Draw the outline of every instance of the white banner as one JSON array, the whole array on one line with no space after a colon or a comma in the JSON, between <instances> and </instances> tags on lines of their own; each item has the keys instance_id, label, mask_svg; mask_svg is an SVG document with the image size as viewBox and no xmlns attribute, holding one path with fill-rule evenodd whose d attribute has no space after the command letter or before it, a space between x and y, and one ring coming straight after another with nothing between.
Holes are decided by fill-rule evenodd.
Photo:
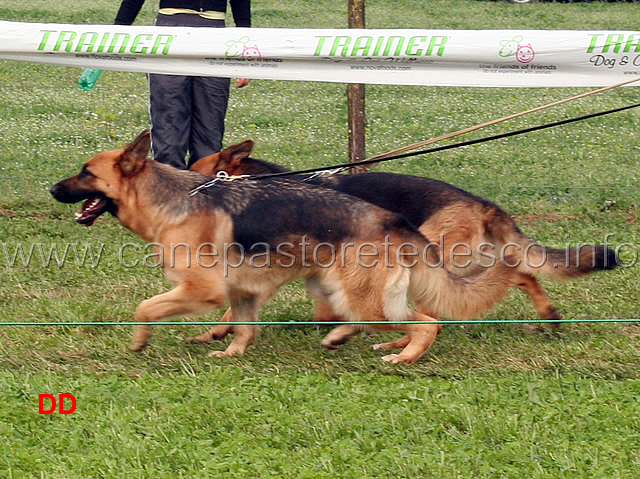
<instances>
[{"instance_id":1,"label":"white banner","mask_svg":"<svg viewBox=\"0 0 640 479\"><path fill-rule=\"evenodd\" d=\"M407 85L497 87L587 87L606 86L640 77L640 31L442 30L318 29L202 28L102 25L39 24L0 21L0 59L114 70L259 79Z\"/></svg>"}]
</instances>

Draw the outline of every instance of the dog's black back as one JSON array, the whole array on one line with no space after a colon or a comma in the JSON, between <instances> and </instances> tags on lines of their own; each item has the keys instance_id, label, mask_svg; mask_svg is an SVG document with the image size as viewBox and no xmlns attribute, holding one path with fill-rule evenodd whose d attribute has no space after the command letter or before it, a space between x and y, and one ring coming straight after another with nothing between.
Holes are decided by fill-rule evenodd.
<instances>
[{"instance_id":1,"label":"dog's black back","mask_svg":"<svg viewBox=\"0 0 640 479\"><path fill-rule=\"evenodd\" d=\"M326 188L291 180L278 178L261 180L221 181L209 188L201 190L198 194L203 196L204 203L223 209L233 219L234 239L247 251L263 251L265 245L274 250L277 245L296 237L307 236L310 240L335 244L362 235L362 223L368 218L376 217L379 228L378 235L384 235L400 231L421 242L425 240L414 225L403 216L368 203L356 197L333 192Z\"/></svg>"},{"instance_id":2,"label":"dog's black back","mask_svg":"<svg viewBox=\"0 0 640 479\"><path fill-rule=\"evenodd\" d=\"M392 173L370 172L366 174L321 176L307 175L291 175L286 178L328 188L349 195L357 197L382 208L401 214L413 225L421 225L435 213L454 203L480 204L485 207L499 209L494 203L445 182L429 178ZM286 168L266 161L247 157L243 162L243 174L260 175L290 171Z\"/></svg>"},{"instance_id":3,"label":"dog's black back","mask_svg":"<svg viewBox=\"0 0 640 479\"><path fill-rule=\"evenodd\" d=\"M479 203L486 207L496 206L494 204L445 182L428 178L388 173L370 172L365 174L347 175L336 175L322 179L319 184L353 196L358 197L385 209L402 214L414 225L421 225L436 212L451 204L461 202L470 204Z\"/></svg>"}]
</instances>

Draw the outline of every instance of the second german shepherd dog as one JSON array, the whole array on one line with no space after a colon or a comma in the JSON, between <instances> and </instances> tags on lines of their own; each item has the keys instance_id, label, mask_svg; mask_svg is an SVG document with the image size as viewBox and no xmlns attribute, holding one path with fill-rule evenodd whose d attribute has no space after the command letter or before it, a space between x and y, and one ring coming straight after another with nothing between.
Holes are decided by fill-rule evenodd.
<instances>
[{"instance_id":1,"label":"second german shepherd dog","mask_svg":"<svg viewBox=\"0 0 640 479\"><path fill-rule=\"evenodd\" d=\"M438 240L442 260L445 268L460 276L470 276L478 273L480 264L487 259L486 254L498 255L497 251L506 251L517 259L509 271L511 278L509 285L524 290L530 297L540 317L547 320L558 320L563 317L551 303L536 278L540 274L555 280L576 278L598 270L614 269L618 264L614 251L600 245L590 245L569 249L551 249L536 243L519 229L512 217L496 204L444 182L428 178L388 173L368 173L353 175L333 175L329 176L295 175L287 177L358 197L383 208L403 215L426 237L433 241ZM290 171L282 166L250 157L253 146L252 140L248 140L201 159L191 166L192 170L208 176L215 176L221 170L231 175L248 175L257 176ZM194 342L206 342L223 337L233 329L229 326L217 325L206 333L190 339ZM320 320L340 320L326 303L318 302L316 306L315 319ZM374 346L379 347L402 346L409 338L398 341ZM232 321L231 313L225 315L224 321ZM437 317L438 311L431 310L431 315Z\"/></svg>"},{"instance_id":2,"label":"second german shepherd dog","mask_svg":"<svg viewBox=\"0 0 640 479\"><path fill-rule=\"evenodd\" d=\"M105 212L111 213L126 227L158 248L167 279L177 284L175 289L144 301L136 308L135 321L150 322L173 316L201 313L230 303L236 321L256 321L259 309L284 283L300 278L305 279L311 292L346 321L375 321L369 325L345 323L331 331L322 342L325 347L334 348L362 330L392 330L405 332L408 338L401 353L384 356L384 361L411 363L421 357L433 343L441 328L440 324L428 324L439 313L462 319L482 313L501 299L513 276L508 266L499 263L470 278L459 277L438 266L439 254L423 235L403 217L352 196L290 180L246 181L222 181L193 195L189 193L210 179L192 171L182 171L147 158L150 145L149 132L145 132L121 149L99 153L87 162L78 174L53 185L51 192L55 199L64 203L84 202L77 223L91 225ZM236 329L234 339L220 356L242 354L255 338L258 329L251 325ZM136 325L130 349L141 350L147 345L151 334L151 325ZM417 312L408 308L408 298L415 303ZM420 251L419 261L415 261L415 251Z\"/></svg>"}]
</instances>

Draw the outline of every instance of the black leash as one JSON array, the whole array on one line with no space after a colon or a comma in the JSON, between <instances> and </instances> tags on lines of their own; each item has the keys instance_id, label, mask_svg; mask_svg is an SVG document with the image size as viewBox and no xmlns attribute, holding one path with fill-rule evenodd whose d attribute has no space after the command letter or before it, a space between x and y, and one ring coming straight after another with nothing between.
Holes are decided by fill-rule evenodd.
<instances>
[{"instance_id":1,"label":"black leash","mask_svg":"<svg viewBox=\"0 0 640 479\"><path fill-rule=\"evenodd\" d=\"M302 170L273 173L263 175L251 176L246 177L246 179L254 180L295 175L315 173L332 170L344 170L358 166L367 165L425 154L438 152L456 148L468 146L519 135L589 119L635 108L640 106L640 103L632 105L564 120L506 133L458 143L396 155L378 159L369 159L323 167L312 168Z\"/></svg>"},{"instance_id":2,"label":"black leash","mask_svg":"<svg viewBox=\"0 0 640 479\"><path fill-rule=\"evenodd\" d=\"M330 172L327 174L332 174L344 171L358 166L375 164L383 162L401 159L431 153L469 146L537 131L563 125L611 114L639 107L640 103L586 115L537 126L473 140L427 149L375 159L375 158L328 166L293 171L289 171L252 176L251 175L229 176L225 174L203 184L192 190L189 195L192 196L202 190L214 185L217 181L234 180L240 179L247 180L257 180L307 174L319 174L323 172Z\"/></svg>"}]
</instances>

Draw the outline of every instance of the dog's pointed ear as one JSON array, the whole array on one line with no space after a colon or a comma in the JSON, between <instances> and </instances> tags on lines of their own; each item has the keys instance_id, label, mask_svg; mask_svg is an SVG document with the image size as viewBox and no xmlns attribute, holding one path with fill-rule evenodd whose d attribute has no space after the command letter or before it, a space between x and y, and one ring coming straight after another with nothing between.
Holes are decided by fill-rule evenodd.
<instances>
[{"instance_id":1,"label":"dog's pointed ear","mask_svg":"<svg viewBox=\"0 0 640 479\"><path fill-rule=\"evenodd\" d=\"M220 158L219 165L231 169L238 167L243 160L249 157L254 145L253 140L245 140L244 142L231 146L220 152Z\"/></svg>"},{"instance_id":2,"label":"dog's pointed ear","mask_svg":"<svg viewBox=\"0 0 640 479\"><path fill-rule=\"evenodd\" d=\"M213 176L219 171L224 170L233 175L236 169L244 159L248 157L253 149L254 143L252 140L245 140L244 142L231 146L219 152L202 158L191 165L190 170L195 171L201 174L209 176Z\"/></svg>"},{"instance_id":3,"label":"dog's pointed ear","mask_svg":"<svg viewBox=\"0 0 640 479\"><path fill-rule=\"evenodd\" d=\"M221 152L217 152L210 155L203 157L199 159L194 163L189 166L189 170L194 171L203 175L208 176L213 176L218 169L218 167L221 157Z\"/></svg>"},{"instance_id":4,"label":"dog's pointed ear","mask_svg":"<svg viewBox=\"0 0 640 479\"><path fill-rule=\"evenodd\" d=\"M134 141L124 147L124 152L118 163L119 168L125 176L132 176L139 172L143 166L149 152L151 145L150 133L149 130L144 130Z\"/></svg>"}]
</instances>

